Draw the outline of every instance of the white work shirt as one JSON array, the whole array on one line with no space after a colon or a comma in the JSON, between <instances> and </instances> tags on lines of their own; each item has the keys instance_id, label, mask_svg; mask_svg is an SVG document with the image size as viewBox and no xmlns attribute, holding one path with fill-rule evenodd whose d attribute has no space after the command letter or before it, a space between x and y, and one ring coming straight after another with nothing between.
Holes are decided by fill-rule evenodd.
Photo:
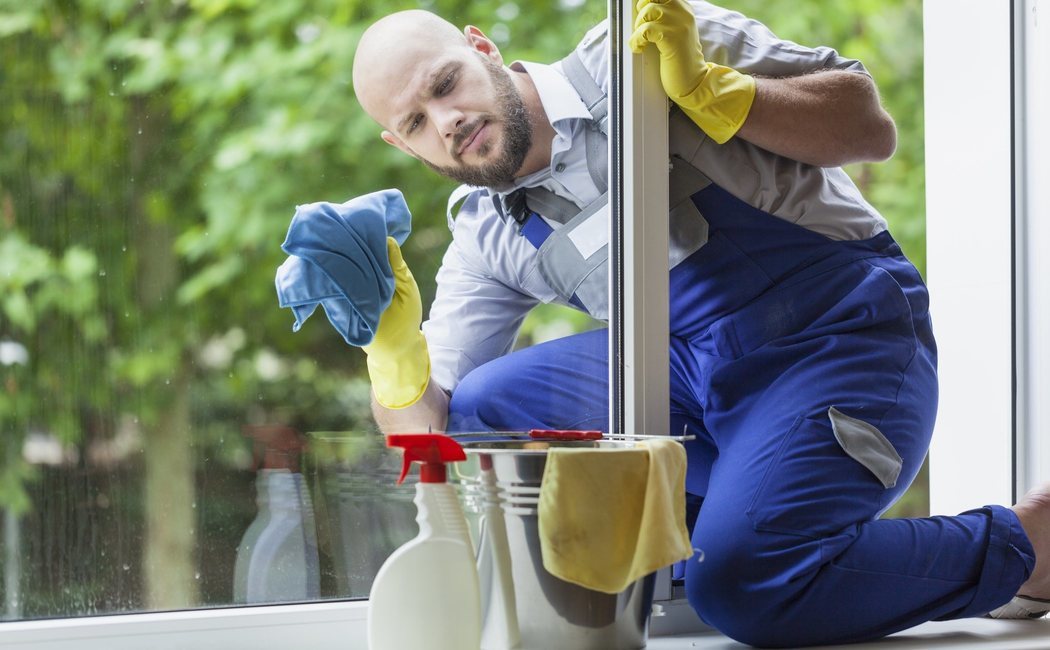
<instances>
[{"instance_id":1,"label":"white work shirt","mask_svg":"<svg viewBox=\"0 0 1050 650\"><path fill-rule=\"evenodd\" d=\"M486 189L469 195L452 223L453 237L437 275L437 294L423 329L431 357L432 379L449 392L473 369L510 351L527 311L541 302L565 304L538 273L536 248L518 232L517 223L504 212L496 193ZM885 220L867 203L842 168L817 168L778 156L737 138L719 146L697 130L687 138L700 144L685 157L719 186L754 207L837 240L867 239L886 229ZM707 60L759 76L794 76L822 69L841 69L867 74L860 62L841 57L831 47L807 48L778 38L761 23L708 3L692 0L700 38ZM557 63L549 65L516 61L511 67L529 74L555 133L550 166L496 191L541 186L581 206L601 195L587 170L585 136L590 114ZM583 64L604 92L610 92L605 21L591 29L576 48ZM560 224L547 220L556 229Z\"/></svg>"}]
</instances>

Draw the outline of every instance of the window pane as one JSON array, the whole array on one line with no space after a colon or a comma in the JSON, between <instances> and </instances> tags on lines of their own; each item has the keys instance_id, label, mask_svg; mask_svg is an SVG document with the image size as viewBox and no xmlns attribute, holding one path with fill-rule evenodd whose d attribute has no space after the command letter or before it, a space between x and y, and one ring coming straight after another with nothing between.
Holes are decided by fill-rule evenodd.
<instances>
[{"instance_id":1,"label":"window pane","mask_svg":"<svg viewBox=\"0 0 1050 650\"><path fill-rule=\"evenodd\" d=\"M452 185L385 143L353 97L350 65L361 30L381 15L411 4L321 2L109 2L5 4L0 11L0 273L0 505L4 513L3 589L6 618L16 619L322 598L365 597L378 566L392 549L416 533L411 483L395 488L399 459L382 446L371 418L364 355L348 348L319 314L297 334L274 294L274 271L285 257L279 248L296 205L321 200L339 201L387 187L402 187L415 221L404 251L428 307L435 294L435 274L449 239L444 206ZM565 2L527 5L499 2L429 2L426 7L461 25L476 24L503 49L504 58L549 62L563 56L606 11L603 3ZM549 313L525 326L525 343L594 326L591 321Z\"/></svg>"},{"instance_id":2,"label":"window pane","mask_svg":"<svg viewBox=\"0 0 1050 650\"><path fill-rule=\"evenodd\" d=\"M3 595L8 619L325 598L364 597L385 555L415 533L412 484L394 487L400 460L381 445L370 417L364 356L346 346L320 316L293 335L290 314L276 306L272 275L285 256L279 250L295 205L320 200L338 201L386 187L402 187L415 220L404 252L428 307L434 298L436 272L449 239L444 213L451 185L384 143L352 96L350 64L362 27L399 5L352 5L336 2L261 4L208 0L190 3L36 3L0 12L0 270L0 427L0 505L4 510ZM866 2L725 2L766 23L782 37L808 44L831 44L868 65L901 132L893 161L848 169L921 270L924 256L921 95L921 4L905 0L868 9ZM426 6L459 24L477 24L503 49L504 58L549 62L562 57L605 12L605 3L566 0L535 6L511 2L431 3ZM519 348L598 326L580 312L546 304L528 315L515 345Z\"/></svg>"}]
</instances>

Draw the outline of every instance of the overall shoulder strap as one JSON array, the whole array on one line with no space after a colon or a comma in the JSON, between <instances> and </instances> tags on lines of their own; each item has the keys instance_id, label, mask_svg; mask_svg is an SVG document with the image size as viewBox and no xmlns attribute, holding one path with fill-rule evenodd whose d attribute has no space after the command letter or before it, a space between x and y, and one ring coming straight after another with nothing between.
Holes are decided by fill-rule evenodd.
<instances>
[{"instance_id":1,"label":"overall shoulder strap","mask_svg":"<svg viewBox=\"0 0 1050 650\"><path fill-rule=\"evenodd\" d=\"M585 133L586 156L589 173L599 192L604 194L608 188L607 181L608 146L607 139L608 107L608 97L592 77L583 64L576 50L561 60L562 68L570 83L587 107L592 119L592 127Z\"/></svg>"},{"instance_id":2,"label":"overall shoulder strap","mask_svg":"<svg viewBox=\"0 0 1050 650\"><path fill-rule=\"evenodd\" d=\"M607 135L608 99L607 95L592 77L583 64L577 51L573 51L561 61L562 68L571 84L585 104L592 118L602 133Z\"/></svg>"}]
</instances>

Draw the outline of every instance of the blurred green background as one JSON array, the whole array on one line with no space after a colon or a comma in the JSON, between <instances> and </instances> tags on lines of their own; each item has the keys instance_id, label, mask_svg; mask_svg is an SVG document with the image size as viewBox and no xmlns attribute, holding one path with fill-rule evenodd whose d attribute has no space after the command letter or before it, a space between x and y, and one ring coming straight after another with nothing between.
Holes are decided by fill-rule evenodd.
<instances>
[{"instance_id":1,"label":"blurred green background","mask_svg":"<svg viewBox=\"0 0 1050 650\"><path fill-rule=\"evenodd\" d=\"M563 56L606 11L606 4L583 0L520 3L510 0L438 0L421 4L331 0L268 2L260 0L0 0L0 500L7 530L19 530L18 543L5 547L4 574L21 573L3 588L8 617L51 616L229 603L233 550L254 515L252 477L259 460L246 429L279 424L300 431L372 429L362 353L348 348L319 314L293 336L291 313L278 309L272 278L284 256L279 247L296 204L340 200L387 187L402 188L414 216L413 233L403 249L428 306L434 294L434 276L449 236L443 211L451 184L380 141L378 129L356 105L349 78L354 47L365 26L381 15L409 6L430 9L459 24L476 24L498 43L507 59L552 61ZM868 65L900 130L898 151L890 162L848 169L921 270L925 260L921 0L728 0L724 3L764 22L781 36L808 45L828 44ZM522 346L589 326L586 316L544 307L528 317L520 338ZM895 514L924 514L924 495L915 489Z\"/></svg>"}]
</instances>

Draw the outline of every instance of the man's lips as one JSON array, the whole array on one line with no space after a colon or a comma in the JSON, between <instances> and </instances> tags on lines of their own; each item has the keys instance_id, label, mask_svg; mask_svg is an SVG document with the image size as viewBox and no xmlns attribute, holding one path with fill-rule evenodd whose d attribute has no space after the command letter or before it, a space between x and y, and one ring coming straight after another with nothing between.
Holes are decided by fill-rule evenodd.
<instances>
[{"instance_id":1,"label":"man's lips","mask_svg":"<svg viewBox=\"0 0 1050 650\"><path fill-rule=\"evenodd\" d=\"M486 127L488 123L487 121L483 121L478 127L466 140L457 153L457 156L462 156L472 145Z\"/></svg>"}]
</instances>

